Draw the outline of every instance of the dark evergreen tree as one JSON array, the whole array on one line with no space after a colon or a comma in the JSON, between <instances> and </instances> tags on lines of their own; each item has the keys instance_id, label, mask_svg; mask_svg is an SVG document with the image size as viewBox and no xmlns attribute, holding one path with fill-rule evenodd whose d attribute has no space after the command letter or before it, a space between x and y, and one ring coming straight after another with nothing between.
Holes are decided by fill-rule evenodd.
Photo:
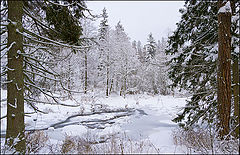
<instances>
[{"instance_id":1,"label":"dark evergreen tree","mask_svg":"<svg viewBox=\"0 0 240 155\"><path fill-rule=\"evenodd\" d=\"M103 14L102 12L101 17L103 18L100 23L99 34L99 40L101 41L106 39L108 31L109 31L108 18L107 20L108 16L107 11L105 7L103 10Z\"/></svg>"},{"instance_id":2,"label":"dark evergreen tree","mask_svg":"<svg viewBox=\"0 0 240 155\"><path fill-rule=\"evenodd\" d=\"M82 28L80 25L80 18L83 18L83 13L82 13L85 9L85 7L83 1L78 1L78 3L73 3L73 5L71 5L71 9L67 8L69 7L64 7L60 5L56 5L55 3L50 3L45 7L42 8L46 10L46 19L48 23L49 27L53 26L55 30L60 33L48 33L50 38L56 39L60 38L62 40L68 42L66 43L74 44L78 43L79 39L79 38L82 34ZM62 2L66 4L69 2ZM53 32L55 31L51 31L49 32ZM56 2L59 3L61 2Z\"/></svg>"},{"instance_id":3,"label":"dark evergreen tree","mask_svg":"<svg viewBox=\"0 0 240 155\"><path fill-rule=\"evenodd\" d=\"M100 45L99 47L100 51L99 60L103 60L102 59L102 57L104 53L103 54L104 47L103 43L106 42L107 36L108 30L109 32L108 19L107 21L108 16L106 11L106 7L105 9L104 7L103 12L101 15L102 19L103 18L100 23L100 27L98 31L99 31L98 40L99 38L99 45ZM103 63L104 62L100 61L100 64L98 66L99 71L101 71L104 67Z\"/></svg>"},{"instance_id":4,"label":"dark evergreen tree","mask_svg":"<svg viewBox=\"0 0 240 155\"><path fill-rule=\"evenodd\" d=\"M39 26L42 30L42 35L45 34L50 39L63 41L69 44L75 44L75 45L79 44L79 38L82 34L82 29L81 24L79 19L84 17L86 16L82 13L87 10L87 8L84 1L79 0L69 1L52 1L50 0L46 1L42 1L36 0L38 1L26 1L24 2L25 10L28 14L30 13L34 13L35 17L40 16L39 18L46 21L47 25L38 24ZM46 27L50 28L51 27L53 29L46 29Z\"/></svg>"},{"instance_id":5,"label":"dark evergreen tree","mask_svg":"<svg viewBox=\"0 0 240 155\"><path fill-rule=\"evenodd\" d=\"M168 41L169 45L165 53L173 55L172 59L169 62L169 77L173 82L170 87L179 87L191 93L192 95L191 99L187 101L187 104L184 109L173 121L177 122L181 122L180 125L187 127L199 122L197 121L212 123L217 117L217 74L218 32L218 20L217 15L218 13L217 2L213 1L186 1L183 9L180 9L180 13L182 14L181 21L177 23L177 27L172 36L170 36ZM239 42L234 42L232 46L232 53L239 52L235 49L239 46ZM239 39L239 35L234 34L237 32L236 29L232 29L232 35ZM237 27L236 21L231 25L233 27Z\"/></svg>"}]
</instances>

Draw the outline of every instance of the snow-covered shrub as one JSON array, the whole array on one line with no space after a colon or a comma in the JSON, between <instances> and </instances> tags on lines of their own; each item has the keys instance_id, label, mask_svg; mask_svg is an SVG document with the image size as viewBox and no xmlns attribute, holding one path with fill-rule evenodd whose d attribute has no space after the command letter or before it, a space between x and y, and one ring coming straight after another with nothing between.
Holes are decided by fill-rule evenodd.
<instances>
[{"instance_id":1,"label":"snow-covered shrub","mask_svg":"<svg viewBox=\"0 0 240 155\"><path fill-rule=\"evenodd\" d=\"M67 136L66 136L61 146L61 153L65 154L70 152L75 146L75 143L73 137Z\"/></svg>"},{"instance_id":2,"label":"snow-covered shrub","mask_svg":"<svg viewBox=\"0 0 240 155\"><path fill-rule=\"evenodd\" d=\"M230 138L227 140L219 140L216 133L214 133L214 130L209 128L205 129L206 128L197 127L197 126L193 128L178 128L172 131L173 141L176 146L177 145L186 147L186 148L188 152L186 153L192 153L211 154L235 154L239 153L239 141L238 139Z\"/></svg>"},{"instance_id":3,"label":"snow-covered shrub","mask_svg":"<svg viewBox=\"0 0 240 155\"><path fill-rule=\"evenodd\" d=\"M46 146L46 142L47 142L49 138L48 137L44 132L45 131L34 131L36 132L31 133L33 132L27 132L26 135L26 152L27 154L32 153L36 153L41 149Z\"/></svg>"},{"instance_id":4,"label":"snow-covered shrub","mask_svg":"<svg viewBox=\"0 0 240 155\"><path fill-rule=\"evenodd\" d=\"M142 139L138 141L136 141L132 139L124 133L119 135L120 134L110 134L98 137L96 134L89 133L85 135L80 137L78 136L72 136L66 135L64 140L55 144L51 144L51 142L48 146L49 152L47 153L56 154L124 154L143 153L148 154L155 153L159 153L159 151L150 141L146 139Z\"/></svg>"}]
</instances>

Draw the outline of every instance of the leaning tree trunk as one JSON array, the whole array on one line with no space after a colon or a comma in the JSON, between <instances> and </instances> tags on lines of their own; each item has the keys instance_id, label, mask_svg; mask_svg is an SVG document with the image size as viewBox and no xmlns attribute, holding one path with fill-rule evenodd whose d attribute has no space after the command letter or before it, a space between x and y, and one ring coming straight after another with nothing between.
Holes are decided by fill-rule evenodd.
<instances>
[{"instance_id":1,"label":"leaning tree trunk","mask_svg":"<svg viewBox=\"0 0 240 155\"><path fill-rule=\"evenodd\" d=\"M230 57L231 53L231 35L230 31L231 27L231 12L219 12L218 15L218 46L218 79L217 77L218 85L218 91L217 95L218 107L218 116L219 136L222 140L227 134L228 136L230 128L229 125L230 118L231 100L231 75L230 71L231 67L231 61ZM226 4L219 0L218 4L218 8L220 8L224 5Z\"/></svg>"},{"instance_id":2,"label":"leaning tree trunk","mask_svg":"<svg viewBox=\"0 0 240 155\"><path fill-rule=\"evenodd\" d=\"M19 31L22 32L22 27L23 5L23 1L8 1L8 19L10 22L8 26L8 47L11 47L8 52L8 62L7 67L8 65L7 79L9 83L7 85L7 120L6 143L7 145L15 148L17 152L24 153L26 148L25 143L25 137L24 132L25 128L24 121L24 94L23 96L24 91L23 68L23 56L20 54L23 53L23 36L17 32Z\"/></svg>"}]
</instances>

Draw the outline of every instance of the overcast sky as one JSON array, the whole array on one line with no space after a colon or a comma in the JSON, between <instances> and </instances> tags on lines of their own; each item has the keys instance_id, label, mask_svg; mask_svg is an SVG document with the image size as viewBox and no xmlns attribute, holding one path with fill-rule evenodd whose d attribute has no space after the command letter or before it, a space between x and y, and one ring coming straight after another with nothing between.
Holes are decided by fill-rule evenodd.
<instances>
[{"instance_id":1,"label":"overcast sky","mask_svg":"<svg viewBox=\"0 0 240 155\"><path fill-rule=\"evenodd\" d=\"M162 37L167 37L168 31L176 29L176 24L180 19L181 15L178 10L183 7L185 1L148 1L150 2L144 1L88 1L87 4L88 8L91 9L94 14L98 14L102 13L103 8L106 7L109 16L108 18L109 24L113 29L119 20L124 27L125 31L131 39L131 41L136 40L136 41L140 40L144 44L146 43L147 37L150 32L153 32L153 37L157 40L161 40Z\"/></svg>"}]
</instances>

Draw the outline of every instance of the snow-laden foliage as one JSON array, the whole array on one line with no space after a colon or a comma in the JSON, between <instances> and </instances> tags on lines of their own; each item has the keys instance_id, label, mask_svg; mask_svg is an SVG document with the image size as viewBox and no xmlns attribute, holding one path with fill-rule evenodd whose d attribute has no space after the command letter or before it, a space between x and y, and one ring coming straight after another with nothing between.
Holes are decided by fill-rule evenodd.
<instances>
[{"instance_id":1,"label":"snow-laden foliage","mask_svg":"<svg viewBox=\"0 0 240 155\"><path fill-rule=\"evenodd\" d=\"M157 45L154 38L153 37L152 33L150 33L147 39L147 43L148 42L145 47L146 47L147 55L146 59L149 60L147 59L153 58L154 58L154 57L156 53L156 47Z\"/></svg>"},{"instance_id":2,"label":"snow-laden foliage","mask_svg":"<svg viewBox=\"0 0 240 155\"><path fill-rule=\"evenodd\" d=\"M180 122L186 126L195 124L200 120L202 122L206 121L212 123L216 117L217 96L217 70L218 34L218 22L217 15L218 11L217 6L217 2L212 2L206 1L202 2L198 1L186 1L184 8L180 9L180 13L182 14L181 21L177 23L177 28L171 37L170 35L168 42L169 44L166 53L173 56L169 62L169 77L172 81L171 87L179 87L184 90L186 90L192 94L191 98L184 109L174 120L176 122ZM239 54L239 24L237 20L239 21L239 13L236 13L233 17L232 30L233 39L232 50L233 56L237 51ZM235 6L239 6L239 2L237 2ZM235 11L239 12L239 9ZM238 19L235 17L238 16Z\"/></svg>"},{"instance_id":3,"label":"snow-laden foliage","mask_svg":"<svg viewBox=\"0 0 240 155\"><path fill-rule=\"evenodd\" d=\"M150 36L146 45L142 46L140 41L133 46L129 38L124 30L124 26L119 22L115 27L115 29L111 29L108 23L107 9L103 9L102 18L98 31L93 25L93 21L86 18L75 21L79 16L83 17L83 12L86 8L84 3L74 2L74 5L68 2L62 2L56 3L52 1L40 2L42 1L24 2L23 32L24 40L24 53L19 53L24 56L25 94L25 99L35 110L39 110L34 105L35 102L41 102L38 98L41 93L45 94L46 99L53 98L48 102L61 102L57 99L65 99L70 97L72 93L81 92L86 88L89 91L95 89L100 89L105 92L108 88L108 94L114 92L123 95L130 93L145 92L167 94L166 90L167 82L165 72L166 68L165 61L165 56L163 52L167 41L163 41L157 45L152 35ZM7 38L6 28L7 24L7 8L2 7L3 23L1 26L1 50L1 75L2 87L6 89L6 85L8 81L6 81L7 62L6 57L8 48L6 44ZM59 25L55 19L60 18L70 15L69 25L79 26L80 34L73 35L79 38L77 42L73 37L71 42L67 36L72 31L76 29L74 27L66 28L66 34L62 33L64 25ZM67 11L54 17L50 14L59 9ZM149 51L154 45L154 54ZM59 94L59 96L53 95L51 93ZM50 4L51 8L45 8Z\"/></svg>"},{"instance_id":4,"label":"snow-laden foliage","mask_svg":"<svg viewBox=\"0 0 240 155\"><path fill-rule=\"evenodd\" d=\"M74 90L80 92L84 89L85 76L84 73L86 69L87 71L87 76L88 74L87 80L88 86L89 86L88 90L93 89L89 87L92 87L95 85L96 81L95 77L97 76L96 70L97 66L97 57L95 52L97 48L95 41L97 33L96 31L96 27L94 27L92 21L88 19L84 19L81 21L83 30L82 33L83 33L82 38L86 38L87 39L83 39L82 43L81 43L84 48L75 54L68 48L61 48L59 49L60 53L60 57L61 56L65 58L61 60L61 63L57 63L54 67L54 70L59 73L60 76L62 81L62 85L69 90ZM53 83L52 88L53 92L59 92L59 90L61 90L62 86L57 84L58 83ZM61 91L61 93L69 96L66 97L68 98L71 96L68 91ZM87 66L85 66L85 61L87 62Z\"/></svg>"},{"instance_id":5,"label":"snow-laden foliage","mask_svg":"<svg viewBox=\"0 0 240 155\"><path fill-rule=\"evenodd\" d=\"M68 58L72 56L73 52L81 51L89 45L82 45L84 39L82 33L81 19L86 16L82 13L87 10L86 6L84 1L75 1L71 2L63 1L57 3L49 0L50 1L25 1L23 8L24 13L22 23L22 30L16 29L16 32L22 34L24 40L23 44L24 52L17 52L24 57L24 66L23 70L24 74L24 100L36 110L39 110L33 105L37 102L41 102L36 98L41 93L45 94L45 96L54 99L51 101L60 102L57 96L52 95L52 86L57 84L61 86L61 90L65 90L68 88L63 85L63 80L59 73L59 70L54 70L57 64L64 61ZM6 57L8 53L8 49L12 47L6 48L7 34L7 25L13 23L12 21L8 20L7 7L7 2L3 1L1 4L1 23L3 18L4 24L1 24L1 68L1 75L2 87L6 89L6 74L8 70ZM68 49L66 53L61 52L63 49ZM71 34L72 38L68 38L69 34ZM58 19L63 25L59 24ZM54 11L54 15L50 13ZM55 12L60 9L60 12Z\"/></svg>"},{"instance_id":6,"label":"snow-laden foliage","mask_svg":"<svg viewBox=\"0 0 240 155\"><path fill-rule=\"evenodd\" d=\"M165 63L167 58L163 51L166 46L166 41L163 39L161 43L155 45L155 53L153 57L149 58L149 62L146 62L147 58L147 53L141 45L140 40L137 48L136 41L134 46L124 30L124 27L119 21L113 30L108 24L108 16L107 11L104 7L98 31L95 26L90 26L94 23L89 20L83 20L83 35L87 38L93 38L92 42L88 42L84 41L83 44L86 48L75 55L73 54L61 63L57 65L56 71L60 71L65 76L64 81L64 87L80 91L85 90L90 91L98 88L102 92L104 92L107 96L114 92L124 96L128 93L136 93L145 92L166 94L169 93L166 87L168 83L166 79L166 65ZM61 51L67 55L67 48ZM72 87L68 87L68 82Z\"/></svg>"},{"instance_id":7,"label":"snow-laden foliage","mask_svg":"<svg viewBox=\"0 0 240 155\"><path fill-rule=\"evenodd\" d=\"M156 44L152 35L150 35L150 39L148 43L143 47L145 48L141 48L141 44L139 41L136 48L138 57L140 62L140 66L138 70L138 75L139 79L138 90L142 91L143 92L148 92L156 94L161 94L165 95L170 93L167 87L169 83L167 79L167 75L166 73L168 68L166 64L167 60L169 59L164 52L164 51L166 47L166 42L164 38ZM150 50L150 49L154 50L153 55L151 56L148 50Z\"/></svg>"}]
</instances>

